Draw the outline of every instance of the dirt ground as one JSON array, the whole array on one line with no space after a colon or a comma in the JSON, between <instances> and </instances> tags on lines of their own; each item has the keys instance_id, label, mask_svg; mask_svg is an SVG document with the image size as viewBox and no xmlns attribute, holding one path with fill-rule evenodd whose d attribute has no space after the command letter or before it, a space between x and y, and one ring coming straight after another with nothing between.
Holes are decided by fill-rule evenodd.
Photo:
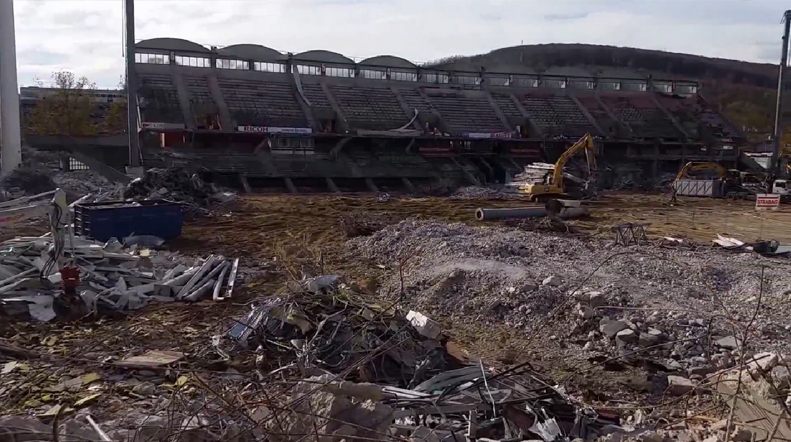
<instances>
[{"instance_id":1,"label":"dirt ground","mask_svg":"<svg viewBox=\"0 0 791 442\"><path fill-rule=\"evenodd\" d=\"M473 215L476 207L515 207L520 205L518 201L501 201L452 200L444 198L395 198L386 202L378 202L374 196L337 197L322 195L278 196L246 196L233 212L224 216L200 220L187 226L183 238L172 246L185 252L207 253L213 252L242 257L247 266L268 265L271 270L265 280L255 282L250 289L260 295L262 290L275 291L284 281L322 273L337 273L374 295L377 283L396 270L399 263L377 263L367 262L349 253L345 244L348 239L341 226L345 217L385 216L391 224L407 218L436 219L480 225ZM756 213L752 202L681 197L675 205L668 205L666 195L614 193L606 195L591 206L590 218L569 222L585 233L602 238L613 237L611 227L622 222L648 223L646 229L650 240L666 236L690 239L708 247L718 232L747 241L763 238L791 241L791 209ZM508 328L481 333L463 324L445 323L457 338L474 353L490 359L511 362L515 355L525 352L521 337Z\"/></svg>"},{"instance_id":2,"label":"dirt ground","mask_svg":"<svg viewBox=\"0 0 791 442\"><path fill-rule=\"evenodd\" d=\"M0 327L0 336L17 346L49 356L48 363L57 362L47 375L32 369L24 391L0 388L5 398L0 406L7 410L22 411L41 406L40 395L33 395L29 385L56 383L58 376L98 370L97 353L122 355L143 349L178 349L187 354L186 363L193 370L209 374L219 368L201 357L212 335L224 332L231 319L243 313L249 300L275 293L287 281L320 274L337 273L375 299L380 281L398 271L399 263L375 263L364 260L346 247L348 225L370 219L377 227L412 217L478 224L473 215L476 207L516 207L519 201L485 201L398 197L380 203L375 196L279 195L273 196L251 195L242 197L231 211L188 223L181 238L170 245L171 249L202 256L213 252L239 258L249 277L230 303L203 302L193 305L175 304L152 306L126 317L86 322L42 324L8 324ZM570 222L585 233L604 238L612 237L611 227L622 222L647 223L648 238L667 236L688 238L708 247L718 232L747 241L762 238L791 242L791 209L756 214L752 202L703 199L683 199L671 206L664 195L608 194L592 206L591 218ZM482 330L473 324L454 323L446 318L434 318L442 323L452 338L471 353L480 356L493 365L501 365L533 359L540 365L551 366L557 362L541 354L546 342L526 343L523 336L505 326ZM596 390L596 384L609 382L594 371L568 381ZM25 227L21 233L7 227L0 229L0 236L32 232L35 228ZM115 398L103 404L108 411L127 405ZM554 367L549 373L562 377L564 367ZM246 360L234 369L245 371Z\"/></svg>"},{"instance_id":3,"label":"dirt ground","mask_svg":"<svg viewBox=\"0 0 791 442\"><path fill-rule=\"evenodd\" d=\"M592 215L589 220L574 223L590 233L608 234L610 226L624 222L646 223L649 237L670 236L680 238L687 238L697 242L709 244L717 233L733 236L744 241L753 241L759 239L772 239L786 243L791 242L791 208L787 205L776 211L768 211L756 212L753 201L683 197L679 197L677 202L671 205L666 195L651 194L613 193L605 196L591 205Z\"/></svg>"}]
</instances>

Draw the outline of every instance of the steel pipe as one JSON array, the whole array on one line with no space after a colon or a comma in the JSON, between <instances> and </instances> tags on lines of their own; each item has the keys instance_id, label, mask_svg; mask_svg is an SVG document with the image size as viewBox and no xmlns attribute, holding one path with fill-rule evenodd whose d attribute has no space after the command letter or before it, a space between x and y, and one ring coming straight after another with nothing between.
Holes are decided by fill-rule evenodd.
<instances>
[{"instance_id":1,"label":"steel pipe","mask_svg":"<svg viewBox=\"0 0 791 442\"><path fill-rule=\"evenodd\" d=\"M478 208L475 212L476 220L483 221L505 219L534 218L548 216L549 214L545 207L536 206L532 207L512 208ZM588 209L581 207L566 207L560 209L555 215L562 219L572 219L588 215Z\"/></svg>"},{"instance_id":2,"label":"steel pipe","mask_svg":"<svg viewBox=\"0 0 791 442\"><path fill-rule=\"evenodd\" d=\"M490 220L520 218L545 217L547 213L546 208L539 206L532 206L534 207L510 208L480 208L476 209L475 214L476 219L480 221Z\"/></svg>"}]
</instances>

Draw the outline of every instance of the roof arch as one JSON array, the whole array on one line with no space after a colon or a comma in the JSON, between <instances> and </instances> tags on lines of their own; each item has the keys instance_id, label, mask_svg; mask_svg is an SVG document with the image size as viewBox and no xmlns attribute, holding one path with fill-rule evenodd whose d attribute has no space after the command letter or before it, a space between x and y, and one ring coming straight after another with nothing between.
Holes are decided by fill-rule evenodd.
<instances>
[{"instance_id":1,"label":"roof arch","mask_svg":"<svg viewBox=\"0 0 791 442\"><path fill-rule=\"evenodd\" d=\"M381 55L368 58L360 62L359 65L372 66L379 66L399 68L417 69L416 65L410 61L400 57L389 55Z\"/></svg>"},{"instance_id":2,"label":"roof arch","mask_svg":"<svg viewBox=\"0 0 791 442\"><path fill-rule=\"evenodd\" d=\"M434 64L429 64L424 66L424 68L433 70L448 71L480 72L482 65L478 63L468 60L450 60L450 61Z\"/></svg>"},{"instance_id":3,"label":"roof arch","mask_svg":"<svg viewBox=\"0 0 791 442\"><path fill-rule=\"evenodd\" d=\"M351 59L341 54L335 52L323 50L311 50L294 55L294 60L299 60L330 63L354 64L355 62Z\"/></svg>"},{"instance_id":4,"label":"roof arch","mask_svg":"<svg viewBox=\"0 0 791 442\"><path fill-rule=\"evenodd\" d=\"M149 49L156 49L174 51L184 51L208 53L211 51L202 45L201 45L188 40L173 38L155 38L151 39L143 40L136 44L136 48Z\"/></svg>"},{"instance_id":5,"label":"roof arch","mask_svg":"<svg viewBox=\"0 0 791 442\"><path fill-rule=\"evenodd\" d=\"M250 59L262 61L278 61L285 60L287 57L274 49L260 45L254 44L237 44L218 49L217 52L220 55L234 57L242 59Z\"/></svg>"}]
</instances>

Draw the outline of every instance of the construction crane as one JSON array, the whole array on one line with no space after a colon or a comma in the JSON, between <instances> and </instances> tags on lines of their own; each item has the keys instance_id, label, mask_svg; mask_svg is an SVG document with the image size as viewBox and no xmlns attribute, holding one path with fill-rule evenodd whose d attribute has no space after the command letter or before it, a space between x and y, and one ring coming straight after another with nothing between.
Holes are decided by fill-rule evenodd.
<instances>
[{"instance_id":1,"label":"construction crane","mask_svg":"<svg viewBox=\"0 0 791 442\"><path fill-rule=\"evenodd\" d=\"M546 179L544 183L529 183L520 187L520 191L534 201L543 200L566 195L566 191L564 181L564 168L567 162L578 153L584 152L586 156L588 174L588 178L584 186L588 191L588 187L595 184L597 167L594 139L591 134L587 133L560 155L554 165L552 173Z\"/></svg>"}]
</instances>

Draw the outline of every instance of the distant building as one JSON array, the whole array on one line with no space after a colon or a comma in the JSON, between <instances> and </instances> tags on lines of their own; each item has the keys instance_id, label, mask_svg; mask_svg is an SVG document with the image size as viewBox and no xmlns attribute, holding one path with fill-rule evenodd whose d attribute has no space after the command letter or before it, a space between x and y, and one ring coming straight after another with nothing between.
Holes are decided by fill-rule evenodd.
<instances>
[{"instance_id":1,"label":"distant building","mask_svg":"<svg viewBox=\"0 0 791 442\"><path fill-rule=\"evenodd\" d=\"M35 86L33 87L20 87L20 104L24 107L33 104L39 100L53 95L62 90L58 88L40 87ZM126 95L123 90L105 89L86 89L82 91L87 95L91 97L92 101L99 103L110 104L116 101L126 101Z\"/></svg>"}]
</instances>

